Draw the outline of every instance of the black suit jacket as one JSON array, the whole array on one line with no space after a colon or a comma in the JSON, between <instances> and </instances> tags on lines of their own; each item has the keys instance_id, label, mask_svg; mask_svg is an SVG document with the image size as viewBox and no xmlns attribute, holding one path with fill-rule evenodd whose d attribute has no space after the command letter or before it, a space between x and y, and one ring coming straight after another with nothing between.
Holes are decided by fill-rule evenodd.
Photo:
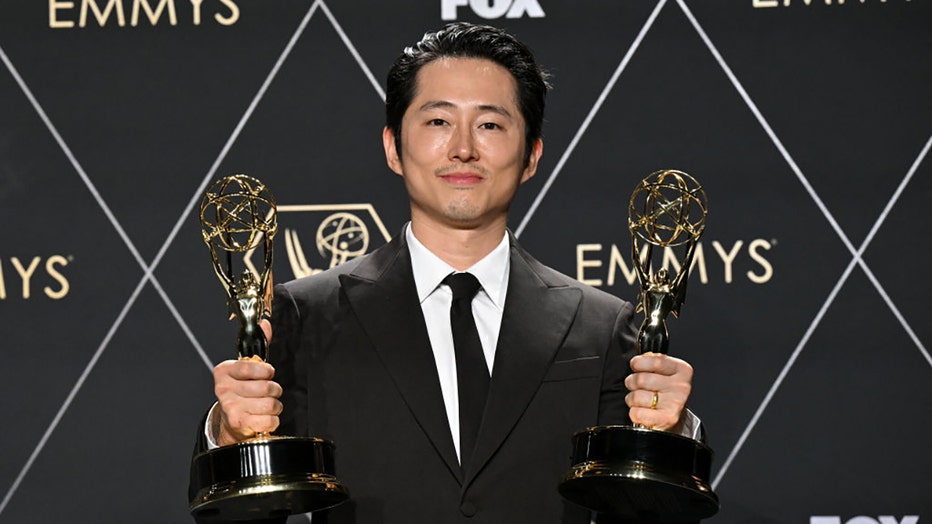
<instances>
[{"instance_id":1,"label":"black suit jacket","mask_svg":"<svg viewBox=\"0 0 932 524\"><path fill-rule=\"evenodd\" d=\"M350 489L352 500L316 518L332 524L521 523L589 523L590 512L564 502L556 491L560 478L570 467L572 433L591 425L628 422L624 383L635 348L636 329L632 327L633 305L582 284L537 262L511 239L509 284L487 402L472 462L459 468L442 398L436 367L419 303L404 234L372 253L318 275L276 286L273 310L273 340L269 358L284 389L280 434L323 437L335 441L337 475Z\"/></svg>"}]
</instances>

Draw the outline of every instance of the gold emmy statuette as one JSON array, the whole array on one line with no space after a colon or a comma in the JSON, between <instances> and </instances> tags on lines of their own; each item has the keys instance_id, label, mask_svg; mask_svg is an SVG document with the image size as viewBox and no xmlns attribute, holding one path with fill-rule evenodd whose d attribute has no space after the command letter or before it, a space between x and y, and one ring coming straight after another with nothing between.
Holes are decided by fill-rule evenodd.
<instances>
[{"instance_id":1,"label":"gold emmy statuette","mask_svg":"<svg viewBox=\"0 0 932 524\"><path fill-rule=\"evenodd\" d=\"M627 519L656 522L675 522L692 521L712 516L719 510L719 503L709 484L712 450L696 440L671 433L638 426L592 426L573 435L573 465L559 485L560 494L569 501L593 510ZM688 272L698 240L704 231L707 203L704 191L695 179L682 171L662 170L653 173L639 184L631 196L628 227L632 235L632 259L641 287L638 309L646 314L637 336L638 353L667 353L669 341L666 319L671 312L676 318L685 299ZM651 272L651 256L653 246L666 248L685 247L685 253L674 277L666 268ZM643 254L637 245L642 240L647 246Z\"/></svg>"},{"instance_id":2,"label":"gold emmy statuette","mask_svg":"<svg viewBox=\"0 0 932 524\"><path fill-rule=\"evenodd\" d=\"M200 453L193 460L192 481L197 491L188 508L198 520L249 520L284 516L323 509L339 504L348 498L348 489L335 477L333 442L324 439L275 436L262 432L250 440ZM268 360L268 343L258 323L271 312L271 295L272 241L277 230L275 200L264 184L255 178L239 174L224 177L213 184L203 197L200 208L200 218L204 240L210 250L215 272L227 294L230 317L239 320L239 332L236 343L238 358ZM242 260L237 261L242 269L239 279L235 279L234 254L240 255L261 245L264 251L264 265L257 276L245 268Z\"/></svg>"}]
</instances>

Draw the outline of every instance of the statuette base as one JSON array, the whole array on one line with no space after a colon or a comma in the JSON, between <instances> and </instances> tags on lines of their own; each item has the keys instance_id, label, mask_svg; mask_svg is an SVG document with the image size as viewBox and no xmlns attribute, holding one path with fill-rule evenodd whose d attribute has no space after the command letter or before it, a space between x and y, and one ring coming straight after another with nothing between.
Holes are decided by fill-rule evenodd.
<instances>
[{"instance_id":1,"label":"statuette base","mask_svg":"<svg viewBox=\"0 0 932 524\"><path fill-rule=\"evenodd\" d=\"M334 476L333 443L319 438L277 437L272 436L247 441L207 451L196 456L193 463L192 481L198 489L189 509L198 520L249 520L284 516L320 510L335 506L345 501L349 496L348 489Z\"/></svg>"},{"instance_id":2,"label":"statuette base","mask_svg":"<svg viewBox=\"0 0 932 524\"><path fill-rule=\"evenodd\" d=\"M569 501L592 510L626 519L656 522L679 522L696 520L712 516L719 510L719 503L708 482L712 456L712 449L697 441L671 433L629 426L599 426L578 432L573 438L574 445L573 466L563 478L559 487L560 494Z\"/></svg>"}]
</instances>

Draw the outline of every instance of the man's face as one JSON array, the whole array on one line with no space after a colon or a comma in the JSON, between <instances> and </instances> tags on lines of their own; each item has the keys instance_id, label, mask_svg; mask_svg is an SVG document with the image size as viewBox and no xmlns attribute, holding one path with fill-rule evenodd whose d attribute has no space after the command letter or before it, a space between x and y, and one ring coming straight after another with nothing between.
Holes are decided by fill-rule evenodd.
<instances>
[{"instance_id":1,"label":"man's face","mask_svg":"<svg viewBox=\"0 0 932 524\"><path fill-rule=\"evenodd\" d=\"M441 58L428 63L418 72L416 93L402 119L401 152L397 149L392 132L386 128L382 134L389 168L404 177L411 204L412 221L417 224L465 229L480 228L507 222L507 212L518 186L534 175L542 150L541 140L535 142L528 163L524 166L525 122L517 105L515 80L506 69L488 60L471 58Z\"/></svg>"}]
</instances>

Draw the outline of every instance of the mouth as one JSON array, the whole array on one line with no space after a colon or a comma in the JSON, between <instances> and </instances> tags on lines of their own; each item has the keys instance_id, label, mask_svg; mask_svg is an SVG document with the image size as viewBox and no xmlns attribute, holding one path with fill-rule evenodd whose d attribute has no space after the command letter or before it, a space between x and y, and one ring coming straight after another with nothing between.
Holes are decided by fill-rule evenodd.
<instances>
[{"instance_id":1,"label":"mouth","mask_svg":"<svg viewBox=\"0 0 932 524\"><path fill-rule=\"evenodd\" d=\"M453 172L455 173L450 173L440 176L443 180L452 185L461 186L465 186L474 185L480 183L484 178L483 176L475 173L467 172Z\"/></svg>"}]
</instances>

